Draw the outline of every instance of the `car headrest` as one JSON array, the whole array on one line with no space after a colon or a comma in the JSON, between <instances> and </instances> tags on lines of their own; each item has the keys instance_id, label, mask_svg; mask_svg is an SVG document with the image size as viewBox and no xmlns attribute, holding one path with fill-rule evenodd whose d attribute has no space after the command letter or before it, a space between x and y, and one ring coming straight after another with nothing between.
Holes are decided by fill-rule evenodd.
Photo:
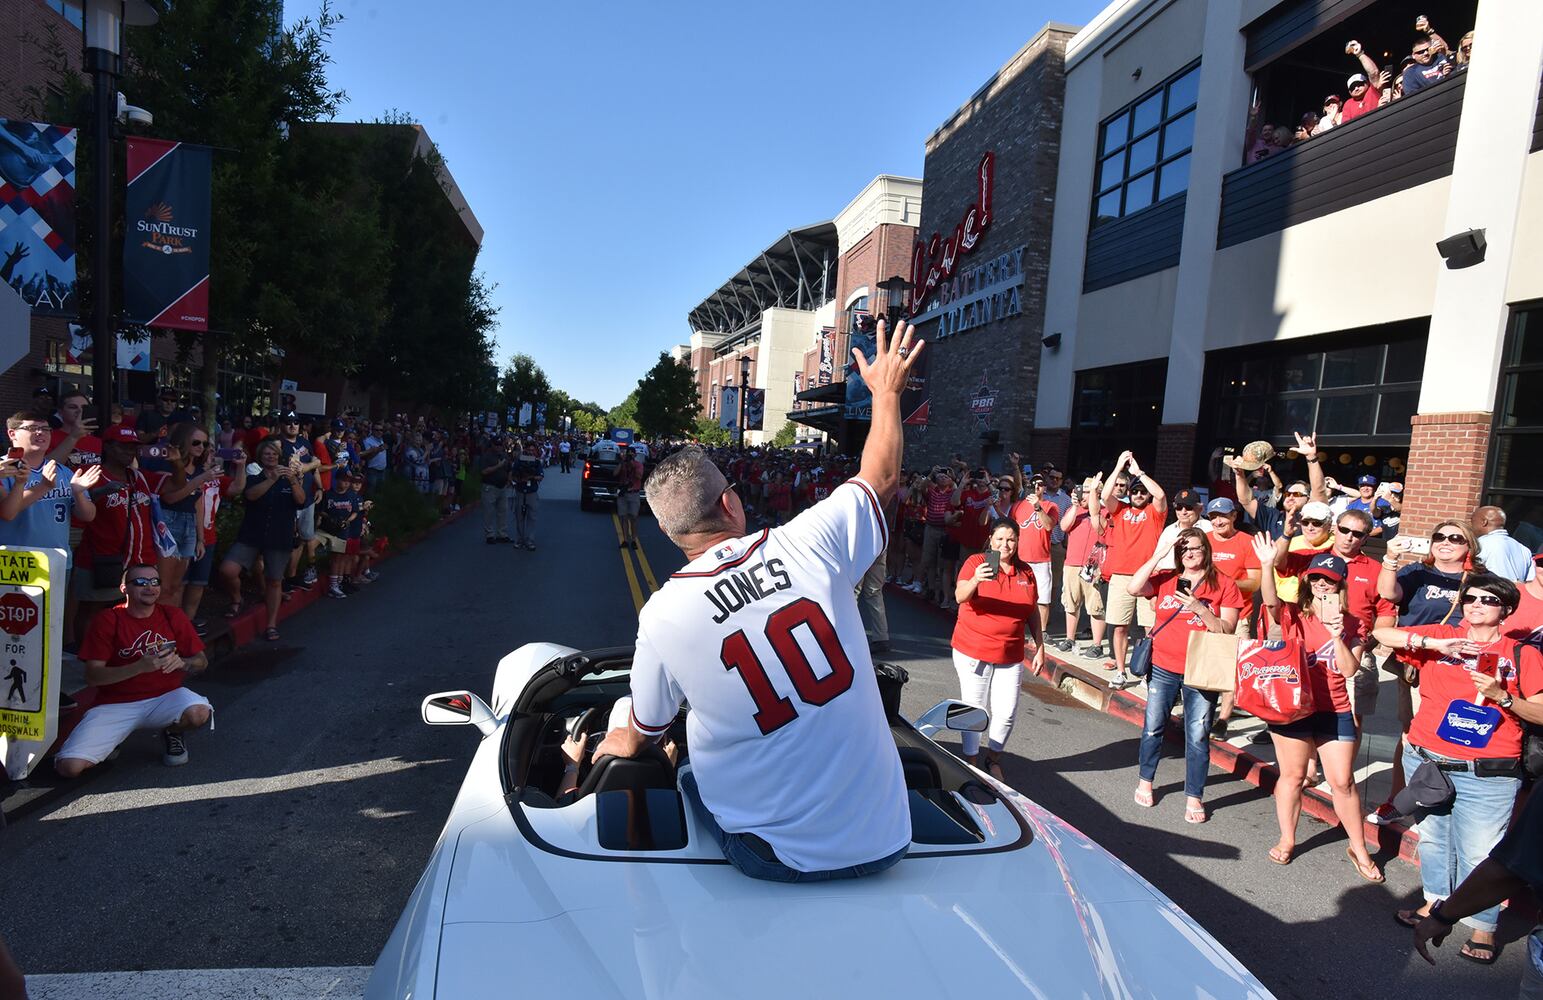
<instances>
[{"instance_id":1,"label":"car headrest","mask_svg":"<svg viewBox=\"0 0 1543 1000\"><path fill-rule=\"evenodd\" d=\"M595 762L578 791L577 798L610 790L675 789L675 769L665 754L656 744L645 744L637 757L625 758L606 755Z\"/></svg>"}]
</instances>

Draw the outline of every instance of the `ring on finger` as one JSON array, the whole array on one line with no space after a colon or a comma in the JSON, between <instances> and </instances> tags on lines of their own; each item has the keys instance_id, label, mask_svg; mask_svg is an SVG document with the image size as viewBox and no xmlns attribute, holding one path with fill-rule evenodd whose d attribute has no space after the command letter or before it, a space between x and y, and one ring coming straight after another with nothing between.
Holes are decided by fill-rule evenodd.
<instances>
[{"instance_id":1,"label":"ring on finger","mask_svg":"<svg viewBox=\"0 0 1543 1000\"><path fill-rule=\"evenodd\" d=\"M899 357L903 359L907 358L910 353L910 349L907 347L901 347L898 352Z\"/></svg>"}]
</instances>

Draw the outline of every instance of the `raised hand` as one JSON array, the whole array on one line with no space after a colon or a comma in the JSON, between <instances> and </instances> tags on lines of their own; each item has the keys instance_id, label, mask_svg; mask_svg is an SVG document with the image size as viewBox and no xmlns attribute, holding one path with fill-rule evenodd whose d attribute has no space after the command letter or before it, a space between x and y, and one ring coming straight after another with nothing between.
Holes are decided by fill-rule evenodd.
<instances>
[{"instance_id":1,"label":"raised hand","mask_svg":"<svg viewBox=\"0 0 1543 1000\"><path fill-rule=\"evenodd\" d=\"M71 479L72 486L78 486L84 489L90 489L98 485L105 478L101 465L91 465L76 470Z\"/></svg>"},{"instance_id":2,"label":"raised hand","mask_svg":"<svg viewBox=\"0 0 1543 1000\"><path fill-rule=\"evenodd\" d=\"M860 350L852 348L852 354L858 374L874 395L886 394L898 397L905 388L910 371L925 345L925 341L913 339L914 329L903 320L898 321L893 338L887 337L886 322L882 317L876 322L875 331L876 352L872 362L868 361Z\"/></svg>"},{"instance_id":3,"label":"raised hand","mask_svg":"<svg viewBox=\"0 0 1543 1000\"><path fill-rule=\"evenodd\" d=\"M1305 435L1299 432L1293 432L1296 440L1296 449L1306 461L1312 462L1316 460L1318 452L1316 444L1316 434Z\"/></svg>"},{"instance_id":4,"label":"raised hand","mask_svg":"<svg viewBox=\"0 0 1543 1000\"><path fill-rule=\"evenodd\" d=\"M56 485L60 474L60 467L57 462L53 460L48 460L40 471L41 477L51 488Z\"/></svg>"},{"instance_id":5,"label":"raised hand","mask_svg":"<svg viewBox=\"0 0 1543 1000\"><path fill-rule=\"evenodd\" d=\"M1278 559L1278 550L1275 544L1263 533L1253 534L1251 544L1264 572L1270 572Z\"/></svg>"}]
</instances>

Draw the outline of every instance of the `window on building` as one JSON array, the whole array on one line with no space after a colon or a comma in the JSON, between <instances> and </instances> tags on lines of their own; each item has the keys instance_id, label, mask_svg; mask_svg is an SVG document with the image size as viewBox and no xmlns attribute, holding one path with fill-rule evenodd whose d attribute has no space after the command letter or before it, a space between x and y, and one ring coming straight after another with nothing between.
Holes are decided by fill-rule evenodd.
<instances>
[{"instance_id":1,"label":"window on building","mask_svg":"<svg viewBox=\"0 0 1543 1000\"><path fill-rule=\"evenodd\" d=\"M849 336L857 332L856 323L859 317L869 315L869 296L863 295L846 308L846 320L845 328Z\"/></svg>"},{"instance_id":2,"label":"window on building","mask_svg":"<svg viewBox=\"0 0 1543 1000\"><path fill-rule=\"evenodd\" d=\"M1535 552L1543 548L1543 466L1536 460L1543 446L1543 301L1514 311L1505 346L1495 407L1486 502L1500 506L1507 512L1509 533Z\"/></svg>"},{"instance_id":3,"label":"window on building","mask_svg":"<svg viewBox=\"0 0 1543 1000\"><path fill-rule=\"evenodd\" d=\"M1072 424L1068 454L1069 467L1077 475L1091 474L1093 470L1110 468L1120 452L1129 449L1149 464L1155 460L1156 432L1161 420L1167 369L1167 358L1076 372Z\"/></svg>"},{"instance_id":4,"label":"window on building","mask_svg":"<svg viewBox=\"0 0 1543 1000\"><path fill-rule=\"evenodd\" d=\"M1094 225L1098 225L1134 213L1188 189L1190 150L1193 144L1200 70L1198 62L1163 83L1101 124L1095 179Z\"/></svg>"},{"instance_id":5,"label":"window on building","mask_svg":"<svg viewBox=\"0 0 1543 1000\"><path fill-rule=\"evenodd\" d=\"M83 29L83 4L75 0L45 0L46 5L62 16L77 29Z\"/></svg>"}]
</instances>

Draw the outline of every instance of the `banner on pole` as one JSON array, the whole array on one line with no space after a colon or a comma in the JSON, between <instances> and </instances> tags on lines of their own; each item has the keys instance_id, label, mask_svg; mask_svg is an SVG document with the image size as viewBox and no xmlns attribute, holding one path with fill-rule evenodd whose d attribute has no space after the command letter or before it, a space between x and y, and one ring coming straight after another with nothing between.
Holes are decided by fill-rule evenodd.
<instances>
[{"instance_id":1,"label":"banner on pole","mask_svg":"<svg viewBox=\"0 0 1543 1000\"><path fill-rule=\"evenodd\" d=\"M161 328L208 331L209 276L209 236L211 216L211 148L178 142L135 137L127 140L127 188L125 201L124 282L124 313L129 322Z\"/></svg>"},{"instance_id":2,"label":"banner on pole","mask_svg":"<svg viewBox=\"0 0 1543 1000\"><path fill-rule=\"evenodd\" d=\"M91 353L94 346L92 331L78 323L70 323L69 327L70 341L66 356L66 364L82 364L91 360Z\"/></svg>"},{"instance_id":3,"label":"banner on pole","mask_svg":"<svg viewBox=\"0 0 1543 1000\"><path fill-rule=\"evenodd\" d=\"M928 425L930 406L930 390L928 384L928 367L931 351L916 359L908 373L906 385L901 394L901 413L903 425L924 428Z\"/></svg>"},{"instance_id":4,"label":"banner on pole","mask_svg":"<svg viewBox=\"0 0 1543 1000\"><path fill-rule=\"evenodd\" d=\"M739 413L738 387L729 386L721 389L721 405L719 411L719 426L724 429L733 430L738 429Z\"/></svg>"},{"instance_id":5,"label":"banner on pole","mask_svg":"<svg viewBox=\"0 0 1543 1000\"><path fill-rule=\"evenodd\" d=\"M835 331L830 328L823 328L820 334L820 354L818 372L818 384L823 385L829 384L833 378L834 365Z\"/></svg>"},{"instance_id":6,"label":"banner on pole","mask_svg":"<svg viewBox=\"0 0 1543 1000\"><path fill-rule=\"evenodd\" d=\"M538 428L544 429L546 425L546 403L537 403L535 409L535 421Z\"/></svg>"},{"instance_id":7,"label":"banner on pole","mask_svg":"<svg viewBox=\"0 0 1543 1000\"><path fill-rule=\"evenodd\" d=\"M745 390L746 394L745 411L745 430L762 430L764 421L765 397L765 389L751 388Z\"/></svg>"},{"instance_id":8,"label":"banner on pole","mask_svg":"<svg viewBox=\"0 0 1543 1000\"><path fill-rule=\"evenodd\" d=\"M51 124L0 119L0 279L16 291L35 315L77 316L75 230L75 163L77 130Z\"/></svg>"},{"instance_id":9,"label":"banner on pole","mask_svg":"<svg viewBox=\"0 0 1543 1000\"><path fill-rule=\"evenodd\" d=\"M531 424L532 418L532 404L528 402L520 404L518 422L520 427L527 427Z\"/></svg>"},{"instance_id":10,"label":"banner on pole","mask_svg":"<svg viewBox=\"0 0 1543 1000\"><path fill-rule=\"evenodd\" d=\"M116 368L123 370L147 372L152 371L151 354L151 340L148 336L138 341L130 340L120 333L116 337Z\"/></svg>"}]
</instances>

